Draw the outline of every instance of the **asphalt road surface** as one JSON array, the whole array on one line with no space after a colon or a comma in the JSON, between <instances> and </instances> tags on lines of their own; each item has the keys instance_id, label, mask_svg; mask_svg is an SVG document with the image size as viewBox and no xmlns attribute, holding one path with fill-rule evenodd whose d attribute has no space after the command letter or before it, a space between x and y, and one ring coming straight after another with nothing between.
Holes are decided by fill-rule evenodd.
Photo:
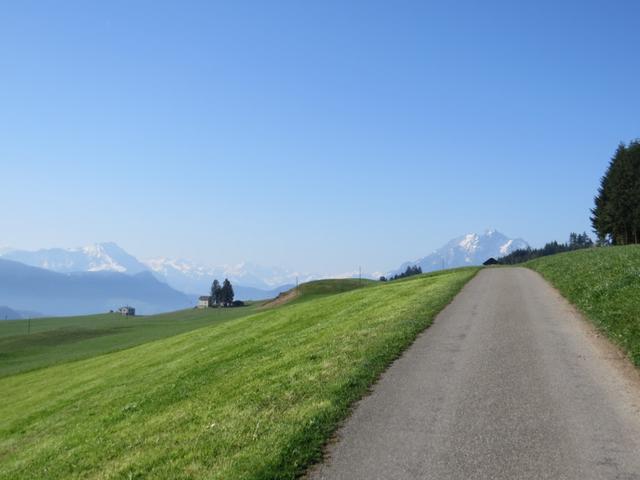
<instances>
[{"instance_id":1,"label":"asphalt road surface","mask_svg":"<svg viewBox=\"0 0 640 480\"><path fill-rule=\"evenodd\" d=\"M563 298L537 274L524 268L484 269L463 290L454 301L381 378L370 395L361 401L327 450L325 461L309 473L311 479L375 480L416 479L640 479L640 384L637 371L605 340L597 335Z\"/></svg>"}]
</instances>

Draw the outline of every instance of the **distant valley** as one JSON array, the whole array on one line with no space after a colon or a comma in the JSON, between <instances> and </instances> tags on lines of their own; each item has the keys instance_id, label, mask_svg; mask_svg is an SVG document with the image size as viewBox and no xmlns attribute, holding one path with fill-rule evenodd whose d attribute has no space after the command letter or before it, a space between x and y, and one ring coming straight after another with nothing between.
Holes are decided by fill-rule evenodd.
<instances>
[{"instance_id":1,"label":"distant valley","mask_svg":"<svg viewBox=\"0 0 640 480\"><path fill-rule=\"evenodd\" d=\"M237 300L261 300L274 297L294 286L297 280L301 283L328 276L293 271L278 267L266 267L250 263L242 263L232 266L206 266L193 261L162 258L140 260L112 242L108 242L70 249L54 248L31 251L7 248L0 249L0 304L6 309L0 312L0 318L17 318L35 315L29 312L39 311L46 315L74 315L105 312L127 304L134 306L140 314L151 314L194 306L197 296L208 293L212 280L228 278L232 281ZM401 264L398 269L388 272L389 276L402 272L409 266L420 266L423 272L466 266L479 265L490 257L500 257L520 248L528 248L528 243L522 239L509 237L495 230L487 230L483 234L469 233L453 239L427 256ZM355 277L359 274L353 272L332 277L341 278Z\"/></svg>"},{"instance_id":2,"label":"distant valley","mask_svg":"<svg viewBox=\"0 0 640 480\"><path fill-rule=\"evenodd\" d=\"M301 283L317 277L312 275L291 271L277 267L265 267L249 263L242 263L231 266L205 266L189 260L181 260L166 258L156 258L145 260L138 259L113 242L105 242L71 249L53 248L33 251L5 248L0 254L2 258L61 273L88 272L115 272L131 275L150 271L158 279L183 292L196 295L205 293L209 288L214 278L222 279L229 278L239 290L239 296L249 299L270 298L264 295L269 295L285 286L294 285L297 277ZM241 294L242 291L254 296L246 297Z\"/></svg>"},{"instance_id":3,"label":"distant valley","mask_svg":"<svg viewBox=\"0 0 640 480\"><path fill-rule=\"evenodd\" d=\"M38 310L47 315L73 315L104 312L126 304L134 305L139 313L150 314L186 308L195 305L197 296L208 292L214 278L222 279L229 278L233 283L236 298L246 300L260 300L274 297L294 286L297 278L300 282L312 279L310 275L300 274L275 267L263 267L246 263L230 267L206 267L187 260L157 259L142 261L130 254L113 242L106 242L72 249L52 248L33 251L15 249L4 247L0 252L0 288L4 286L0 294L0 305L6 305L5 315L0 318L18 318L32 315L24 310Z\"/></svg>"},{"instance_id":4,"label":"distant valley","mask_svg":"<svg viewBox=\"0 0 640 480\"><path fill-rule=\"evenodd\" d=\"M186 308L193 305L195 299L158 280L148 271L132 275L108 271L61 273L26 265L15 261L0 259L0 305L5 305L13 311L34 310L47 315L75 315L106 312L124 305L134 305L140 313L147 314Z\"/></svg>"}]
</instances>

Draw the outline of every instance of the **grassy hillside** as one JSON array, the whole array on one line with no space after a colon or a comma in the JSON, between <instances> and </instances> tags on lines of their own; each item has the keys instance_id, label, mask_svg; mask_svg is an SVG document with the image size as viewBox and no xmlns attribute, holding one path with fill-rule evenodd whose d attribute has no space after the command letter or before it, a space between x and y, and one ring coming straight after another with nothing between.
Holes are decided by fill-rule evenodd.
<instances>
[{"instance_id":1,"label":"grassy hillside","mask_svg":"<svg viewBox=\"0 0 640 480\"><path fill-rule=\"evenodd\" d=\"M294 302L299 303L320 298L326 296L375 285L379 283L369 279L329 279L312 281L304 283L285 292L283 292L276 298L264 304L264 308L271 308Z\"/></svg>"},{"instance_id":2,"label":"grassy hillside","mask_svg":"<svg viewBox=\"0 0 640 480\"><path fill-rule=\"evenodd\" d=\"M31 320L29 333L28 320L0 321L0 377L64 362L86 358L138 345L171 336L205 326L248 315L255 312L255 305L246 307L227 309L188 310L143 317L124 317L118 313L86 316L43 318Z\"/></svg>"},{"instance_id":3,"label":"grassy hillside","mask_svg":"<svg viewBox=\"0 0 640 480\"><path fill-rule=\"evenodd\" d=\"M357 279L349 278L347 279L332 279L312 281L303 284L299 286L300 295L307 300L322 296L345 292L368 286L372 286L379 283L368 279Z\"/></svg>"},{"instance_id":4,"label":"grassy hillside","mask_svg":"<svg viewBox=\"0 0 640 480\"><path fill-rule=\"evenodd\" d=\"M640 245L589 249L546 257L529 262L525 265L539 272L549 281L570 301L575 305L603 331L626 350L636 365L640 366Z\"/></svg>"},{"instance_id":5,"label":"grassy hillside","mask_svg":"<svg viewBox=\"0 0 640 480\"><path fill-rule=\"evenodd\" d=\"M477 270L465 269L438 275L415 277L408 281L382 284L285 306L117 352L0 379L3 400L0 405L0 478L163 478L262 479L293 478L320 454L322 446L355 399L359 399L379 373L423 330Z\"/></svg>"}]
</instances>

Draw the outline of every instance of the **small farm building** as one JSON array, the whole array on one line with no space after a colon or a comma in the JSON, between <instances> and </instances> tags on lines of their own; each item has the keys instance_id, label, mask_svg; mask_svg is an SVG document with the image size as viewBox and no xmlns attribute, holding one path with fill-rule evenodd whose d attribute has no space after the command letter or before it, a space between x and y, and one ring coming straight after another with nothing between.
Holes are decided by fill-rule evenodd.
<instances>
[{"instance_id":1,"label":"small farm building","mask_svg":"<svg viewBox=\"0 0 640 480\"><path fill-rule=\"evenodd\" d=\"M197 307L200 308L208 308L212 306L213 304L213 298L210 296L200 296L199 298Z\"/></svg>"},{"instance_id":2,"label":"small farm building","mask_svg":"<svg viewBox=\"0 0 640 480\"><path fill-rule=\"evenodd\" d=\"M120 314L121 314L124 316L135 316L135 308L134 308L130 306L123 306L118 310Z\"/></svg>"}]
</instances>

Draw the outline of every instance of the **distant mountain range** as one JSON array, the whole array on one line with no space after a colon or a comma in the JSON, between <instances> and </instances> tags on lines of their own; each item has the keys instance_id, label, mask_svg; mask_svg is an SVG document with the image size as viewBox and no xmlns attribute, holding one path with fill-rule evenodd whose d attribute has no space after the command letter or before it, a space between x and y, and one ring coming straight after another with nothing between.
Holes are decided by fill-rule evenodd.
<instances>
[{"instance_id":1,"label":"distant mountain range","mask_svg":"<svg viewBox=\"0 0 640 480\"><path fill-rule=\"evenodd\" d=\"M194 306L196 296L208 293L212 280L228 278L233 282L236 298L246 300L260 300L274 297L292 287L296 281L305 282L327 276L297 272L277 267L265 267L245 262L234 266L206 266L191 261L162 258L139 260L114 243L108 242L70 249L54 248L34 251L18 250L5 247L0 247L0 305L7 305L6 316L17 314L24 316L24 311L38 311L48 315L84 314L107 311L129 303L141 313L154 313ZM387 275L403 272L408 265L419 265L424 272L441 269L480 264L490 257L499 257L519 248L525 248L529 245L522 239L510 238L495 230L489 230L482 234L470 233L452 240L427 256L405 263ZM358 277L357 271L334 276L334 278Z\"/></svg>"},{"instance_id":2,"label":"distant mountain range","mask_svg":"<svg viewBox=\"0 0 640 480\"><path fill-rule=\"evenodd\" d=\"M450 241L430 254L417 260L404 262L398 269L388 273L392 275L402 272L409 266L420 266L423 272L428 272L443 269L460 267L465 266L480 265L490 257L498 258L508 254L517 249L529 247L528 243L521 238L510 238L496 230L487 230L483 234L469 233L456 238Z\"/></svg>"},{"instance_id":3,"label":"distant mountain range","mask_svg":"<svg viewBox=\"0 0 640 480\"><path fill-rule=\"evenodd\" d=\"M144 262L147 267L166 282L176 288L186 292L198 292L207 291L215 277L220 280L227 278L236 286L243 288L249 287L255 291L259 290L269 292L279 287L295 284L297 278L301 283L318 277L313 275L300 273L277 267L266 267L246 262L231 266L206 266L187 260L179 260L164 258L155 258Z\"/></svg>"},{"instance_id":4,"label":"distant mountain range","mask_svg":"<svg viewBox=\"0 0 640 480\"><path fill-rule=\"evenodd\" d=\"M67 249L58 248L44 249L33 251L5 249L4 253L0 252L2 258L61 273L107 271L131 274L137 274L148 270L147 266L125 251L116 244L111 242L99 243L89 246Z\"/></svg>"},{"instance_id":5,"label":"distant mountain range","mask_svg":"<svg viewBox=\"0 0 640 480\"><path fill-rule=\"evenodd\" d=\"M194 305L194 298L176 290L158 280L148 271L131 275L110 271L61 273L27 265L10 260L0 259L0 305L8 305L12 311L29 310L36 310L49 315L74 315L106 312L124 305L133 305L141 314L150 314L187 308Z\"/></svg>"},{"instance_id":6,"label":"distant mountain range","mask_svg":"<svg viewBox=\"0 0 640 480\"><path fill-rule=\"evenodd\" d=\"M209 291L211 284L215 278L222 280L227 277L233 282L237 299L256 300L271 298L288 289L298 281L302 282L317 278L312 275L299 273L276 267L265 267L249 263L243 263L233 266L208 267L188 260L177 260L165 258L158 258L141 261L114 243L109 242L69 249L54 248L32 251L11 249L5 246L0 252L1 258L60 273L91 272L114 272L132 275L144 272L151 272L159 280L180 291L194 295L203 294Z\"/></svg>"}]
</instances>

